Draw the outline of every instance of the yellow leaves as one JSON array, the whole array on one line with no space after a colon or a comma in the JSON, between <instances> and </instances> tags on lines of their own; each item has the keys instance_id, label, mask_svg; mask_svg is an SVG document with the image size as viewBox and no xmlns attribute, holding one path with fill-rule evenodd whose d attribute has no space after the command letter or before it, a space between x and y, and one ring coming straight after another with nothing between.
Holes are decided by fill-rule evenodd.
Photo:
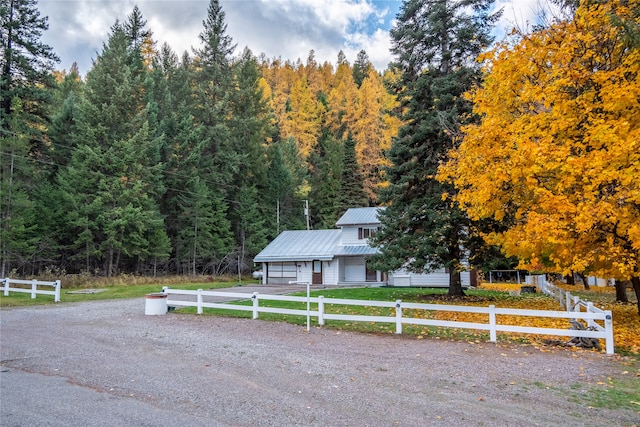
<instances>
[{"instance_id":1,"label":"yellow leaves","mask_svg":"<svg viewBox=\"0 0 640 427\"><path fill-rule=\"evenodd\" d=\"M450 161L440 167L438 179L452 182L458 190L456 200L471 218L508 219L512 225L506 232L491 236L492 243L500 244L508 255L515 255L524 260L544 260L544 267L557 270L584 268L610 269L619 276L640 271L640 213L637 208L640 197L640 86L640 49L628 47L624 26L611 22L611 16L638 26L638 19L631 13L640 7L638 0L628 2L614 1L580 6L574 22L560 22L547 29L522 37L516 45L503 44L482 58L487 61L487 75L481 87L467 95L474 102L474 112L482 118L482 122L463 128L465 136L459 148L450 153Z\"/></svg>"}]
</instances>

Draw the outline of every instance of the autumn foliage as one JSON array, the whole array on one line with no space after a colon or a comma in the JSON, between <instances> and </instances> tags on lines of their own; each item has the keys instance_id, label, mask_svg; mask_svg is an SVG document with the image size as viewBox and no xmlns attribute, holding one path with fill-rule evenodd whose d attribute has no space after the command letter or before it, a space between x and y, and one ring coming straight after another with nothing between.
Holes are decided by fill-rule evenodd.
<instances>
[{"instance_id":1,"label":"autumn foliage","mask_svg":"<svg viewBox=\"0 0 640 427\"><path fill-rule=\"evenodd\" d=\"M481 117L481 123L464 127L464 136L459 149L451 151L451 160L440 169L440 178L452 181L460 192L454 198L473 219L491 218L498 221L507 229L486 235L488 241L500 245L507 255L519 256L521 268L551 270L566 274L572 271L587 271L600 276L633 281L640 288L640 142L640 13L640 1L613 0L606 2L582 1L572 20L558 22L546 29L505 41L482 58L486 61L486 76L483 85L468 95L474 104L474 113Z\"/></svg>"},{"instance_id":2,"label":"autumn foliage","mask_svg":"<svg viewBox=\"0 0 640 427\"><path fill-rule=\"evenodd\" d=\"M368 71L359 85L354 78L353 66L342 58L335 69L330 63L318 64L311 51L306 63L264 59L261 65L263 78L278 127L279 138L283 140L290 138L294 140L303 159L307 159L316 148L323 129L327 129L338 138L344 140L351 134L356 142L356 154L363 178L364 191L372 202L376 202L379 188L386 184L382 170L388 163L385 152L390 147L392 137L396 135L401 122L393 113L398 104L396 98L385 89L385 81L395 78L390 71L384 77L368 62Z\"/></svg>"}]
</instances>

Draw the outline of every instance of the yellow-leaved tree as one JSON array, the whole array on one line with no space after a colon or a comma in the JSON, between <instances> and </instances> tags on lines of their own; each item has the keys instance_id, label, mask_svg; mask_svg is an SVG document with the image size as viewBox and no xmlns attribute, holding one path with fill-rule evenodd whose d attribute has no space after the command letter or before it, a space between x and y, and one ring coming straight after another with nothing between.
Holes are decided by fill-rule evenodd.
<instances>
[{"instance_id":1,"label":"yellow-leaved tree","mask_svg":"<svg viewBox=\"0 0 640 427\"><path fill-rule=\"evenodd\" d=\"M582 271L605 277L632 281L636 295L640 298L640 0L615 0L605 1L582 0L573 19L556 23L548 28L522 37L515 43L504 42L486 56L486 76L481 87L469 94L481 123L464 127L462 144L451 153L451 160L440 168L439 179L452 181L459 190L456 200L474 219L491 218L501 222L504 230L487 236L489 242L501 245L506 254L519 256L522 268L561 272Z\"/></svg>"}]
</instances>

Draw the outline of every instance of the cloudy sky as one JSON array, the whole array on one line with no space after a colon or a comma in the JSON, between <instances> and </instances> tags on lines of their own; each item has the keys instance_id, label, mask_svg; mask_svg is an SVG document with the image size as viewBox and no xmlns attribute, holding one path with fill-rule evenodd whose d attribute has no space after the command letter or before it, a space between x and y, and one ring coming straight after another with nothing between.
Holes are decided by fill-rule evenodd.
<instances>
[{"instance_id":1,"label":"cloudy sky","mask_svg":"<svg viewBox=\"0 0 640 427\"><path fill-rule=\"evenodd\" d=\"M402 0L220 0L228 25L227 32L240 51L247 47L256 55L263 53L269 58L279 57L286 60L306 62L310 50L314 49L316 60L320 63L327 61L335 65L340 49L344 52L349 62L353 63L359 50L364 49L372 62L379 70L383 70L391 60L389 31L401 5ZM117 20L124 21L137 4L159 46L166 41L179 56L186 50L192 55L192 48L201 46L198 36L202 30L209 0L39 0L38 5L41 15L48 17L49 29L43 36L43 41L53 48L61 60L57 68L68 70L73 62L77 62L82 76L86 73L106 41L111 27ZM502 31L516 24L522 26L535 21L541 0L496 0L496 7L504 7L504 14L499 27Z\"/></svg>"}]
</instances>

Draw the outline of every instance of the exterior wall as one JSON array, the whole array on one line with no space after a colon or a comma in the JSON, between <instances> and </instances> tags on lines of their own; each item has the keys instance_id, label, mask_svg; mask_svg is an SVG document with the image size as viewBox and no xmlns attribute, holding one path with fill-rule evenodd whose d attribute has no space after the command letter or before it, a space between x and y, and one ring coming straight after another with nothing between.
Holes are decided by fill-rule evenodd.
<instances>
[{"instance_id":1,"label":"exterior wall","mask_svg":"<svg viewBox=\"0 0 640 427\"><path fill-rule=\"evenodd\" d=\"M342 227L340 236L341 244L347 246L368 245L368 239L358 239L358 227Z\"/></svg>"},{"instance_id":2,"label":"exterior wall","mask_svg":"<svg viewBox=\"0 0 640 427\"><path fill-rule=\"evenodd\" d=\"M448 288L449 284L449 275L443 268L431 273L425 274L410 273L406 271L402 270L397 271L389 275L389 285L401 287L404 286L427 287L441 287ZM462 285L465 289L470 286L470 273L466 271L461 273L461 279Z\"/></svg>"},{"instance_id":3,"label":"exterior wall","mask_svg":"<svg viewBox=\"0 0 640 427\"><path fill-rule=\"evenodd\" d=\"M339 259L335 259L331 261L322 261L323 283L325 285L330 285L334 286L338 284L339 280L338 281L339 273Z\"/></svg>"},{"instance_id":4,"label":"exterior wall","mask_svg":"<svg viewBox=\"0 0 640 427\"><path fill-rule=\"evenodd\" d=\"M312 283L313 273L313 261L296 261L294 262L279 262L263 263L263 272L266 272L263 278L263 284L286 284L291 281L306 282ZM338 273L339 263L335 260L331 261L322 261L323 285L337 285L338 281Z\"/></svg>"}]
</instances>

